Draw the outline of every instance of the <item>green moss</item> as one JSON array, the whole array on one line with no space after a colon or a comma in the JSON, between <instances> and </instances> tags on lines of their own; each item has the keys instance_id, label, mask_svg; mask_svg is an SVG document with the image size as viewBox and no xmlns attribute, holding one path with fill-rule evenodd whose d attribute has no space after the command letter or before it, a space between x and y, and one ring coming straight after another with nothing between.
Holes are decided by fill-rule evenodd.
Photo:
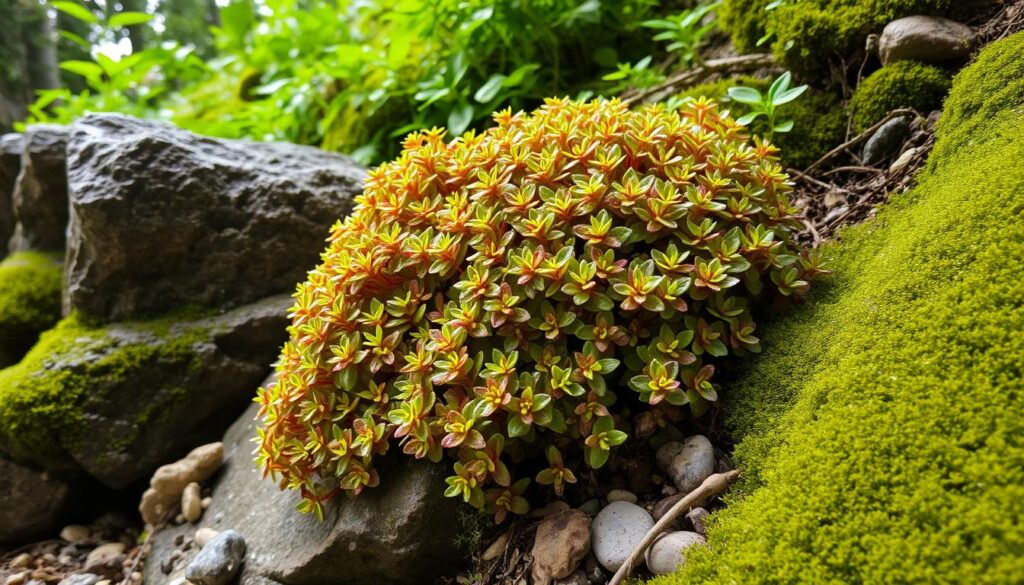
<instances>
[{"instance_id":1,"label":"green moss","mask_svg":"<svg viewBox=\"0 0 1024 585\"><path fill-rule=\"evenodd\" d=\"M0 367L16 362L35 342L41 332L52 327L61 317L61 260L48 254L36 252L17 252L0 262Z\"/></svg>"},{"instance_id":2,"label":"green moss","mask_svg":"<svg viewBox=\"0 0 1024 585\"><path fill-rule=\"evenodd\" d=\"M99 327L74 316L62 320L52 329L42 334L38 342L18 364L0 371L0 445L9 456L51 469L71 467L66 451L83 439L84 412L108 399L106 391L142 375L159 362L163 371L195 372L201 365L195 346L209 341L210 330L206 325L174 326L182 317L176 314L158 320ZM113 451L133 443L142 425L153 418L162 416L175 405L162 401L158 408L143 408L136 425L125 429L111 446ZM181 379L156 381L171 385L169 393L179 405L187 404L188 392L173 385Z\"/></svg>"},{"instance_id":3,"label":"green moss","mask_svg":"<svg viewBox=\"0 0 1024 585\"><path fill-rule=\"evenodd\" d=\"M707 583L1014 583L1024 574L1024 320L1024 304L1019 281L1024 269L1024 129L1014 117L982 109L942 125L939 143L962 131L961 123L989 138L973 145L961 143L922 176L917 188L895 198L872 222L844 232L842 241L828 248L836 274L808 303L765 329L764 353L724 389L730 401L729 425L739 442L735 454L747 477L726 508L713 516L708 547L692 551L680 573L653 581L658 584ZM949 103L967 103L976 89L970 80L1007 74L992 57L1024 41L1024 32L989 49L955 84Z\"/></svg>"},{"instance_id":4,"label":"green moss","mask_svg":"<svg viewBox=\"0 0 1024 585\"><path fill-rule=\"evenodd\" d=\"M782 119L793 119L795 123L792 132L776 134L771 141L780 148L783 165L801 170L843 141L846 128L846 116L836 96L830 93L812 91L781 107L779 113ZM746 76L724 79L695 86L679 94L680 98L704 96L713 99L734 110L736 115L747 112L746 105L730 103L727 94L729 88L738 85L749 86L765 93L770 85L769 80ZM751 131L756 134L764 134L768 129L766 121L762 117L752 124Z\"/></svg>"},{"instance_id":5,"label":"green moss","mask_svg":"<svg viewBox=\"0 0 1024 585\"><path fill-rule=\"evenodd\" d=\"M930 111L940 107L951 85L950 77L945 71L937 67L910 61L898 61L878 70L863 80L852 96L850 106L855 129L861 131L882 119L891 111L901 108L912 108L925 115Z\"/></svg>"},{"instance_id":6,"label":"green moss","mask_svg":"<svg viewBox=\"0 0 1024 585\"><path fill-rule=\"evenodd\" d=\"M978 145L990 139L999 138L1005 129L1012 129L1012 121L1024 119L1024 57L1024 36L1018 34L991 45L978 56L975 64L961 71L953 81L957 89L946 100L938 131L938 139L931 158L933 166L940 164L963 148Z\"/></svg>"},{"instance_id":7,"label":"green moss","mask_svg":"<svg viewBox=\"0 0 1024 585\"><path fill-rule=\"evenodd\" d=\"M959 11L969 12L973 5L985 4L984 0L961 2L954 0L787 0L782 6L770 11L764 10L773 0L725 0L719 12L722 26L731 36L736 46L743 52L764 51L767 46L757 47L758 40L771 32L770 45L777 58L788 66L801 71L823 71L830 59L839 56L847 57L862 49L869 34L881 32L884 25L894 19L916 14L953 15Z\"/></svg>"}]
</instances>

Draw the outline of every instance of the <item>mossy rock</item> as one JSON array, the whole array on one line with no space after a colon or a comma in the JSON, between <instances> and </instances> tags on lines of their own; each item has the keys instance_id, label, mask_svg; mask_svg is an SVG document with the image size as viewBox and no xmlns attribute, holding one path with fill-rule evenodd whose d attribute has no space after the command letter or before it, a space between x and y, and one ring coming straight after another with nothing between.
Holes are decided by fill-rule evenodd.
<instances>
[{"instance_id":1,"label":"mossy rock","mask_svg":"<svg viewBox=\"0 0 1024 585\"><path fill-rule=\"evenodd\" d=\"M85 473L114 488L123 488L201 443L216 439L251 399L265 376L286 334L288 297L282 295L223 314L203 317L179 313L158 320L97 326L71 315L43 334L39 341L18 364L0 371L0 453L12 459L61 474Z\"/></svg>"},{"instance_id":2,"label":"mossy rock","mask_svg":"<svg viewBox=\"0 0 1024 585\"><path fill-rule=\"evenodd\" d=\"M838 99L834 94L812 90L778 110L781 119L794 119L794 129L787 133L776 133L770 141L780 149L781 160L786 167L801 169L809 165L843 141L847 123L847 117ZM724 79L694 86L679 94L680 98L697 98L703 96L714 100L735 111L733 113L738 116L747 111L747 107L730 101L727 94L729 88L738 85L752 87L764 93L769 87L772 81L748 76ZM760 118L751 124L751 132L763 136L768 130L766 119Z\"/></svg>"},{"instance_id":3,"label":"mossy rock","mask_svg":"<svg viewBox=\"0 0 1024 585\"><path fill-rule=\"evenodd\" d=\"M731 36L736 47L742 52L765 51L770 46L777 59L792 68L806 72L826 72L829 60L838 56L850 56L864 47L867 36L872 33L880 33L887 23L898 18L918 14L952 16L970 14L981 6L992 3L987 0L971 0L964 2L953 0L788 0L773 10L766 10L773 0L725 0L719 11L721 25ZM768 39L757 45L770 32Z\"/></svg>"},{"instance_id":4,"label":"mossy rock","mask_svg":"<svg viewBox=\"0 0 1024 585\"><path fill-rule=\"evenodd\" d=\"M9 365L21 358L35 342L41 332L50 328L61 318L61 259L55 255L27 251L14 253L0 262L0 368Z\"/></svg>"},{"instance_id":5,"label":"mossy rock","mask_svg":"<svg viewBox=\"0 0 1024 585\"><path fill-rule=\"evenodd\" d=\"M854 93L849 104L855 129L861 131L884 118L889 112L901 108L910 108L927 115L929 111L940 107L944 98L949 91L951 84L950 75L942 69L931 65L910 61L898 61L878 70L863 80Z\"/></svg>"},{"instance_id":6,"label":"mossy rock","mask_svg":"<svg viewBox=\"0 0 1024 585\"><path fill-rule=\"evenodd\" d=\"M1024 573L1024 377L1024 311L1019 280L1024 268L1024 128L1011 113L1022 102L1005 94L1001 110L959 110L939 128L939 145L969 129L987 138L983 142L949 144L915 188L894 198L874 221L843 232L842 241L827 248L836 274L802 307L766 326L762 353L722 389L729 402L728 425L738 442L736 456L745 476L729 498L729 506L711 517L708 547L690 550L679 573L652 581L658 585L714 583L1016 583ZM967 105L979 90L979 79L992 88L1020 83L1020 68L1005 66L1024 41L1024 32L990 47L955 81L949 103Z\"/></svg>"}]
</instances>

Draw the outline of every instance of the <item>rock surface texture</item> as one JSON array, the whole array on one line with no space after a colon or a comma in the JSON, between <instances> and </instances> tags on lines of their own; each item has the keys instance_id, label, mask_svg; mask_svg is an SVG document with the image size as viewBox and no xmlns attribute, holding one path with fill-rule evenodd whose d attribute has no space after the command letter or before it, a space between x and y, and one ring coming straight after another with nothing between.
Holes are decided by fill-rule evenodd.
<instances>
[{"instance_id":1,"label":"rock surface texture","mask_svg":"<svg viewBox=\"0 0 1024 585\"><path fill-rule=\"evenodd\" d=\"M546 517L538 526L531 553L533 557L532 577L534 585L547 585L554 579L566 578L572 575L591 548L590 519L586 514L578 510L569 510Z\"/></svg>"},{"instance_id":2,"label":"rock surface texture","mask_svg":"<svg viewBox=\"0 0 1024 585\"><path fill-rule=\"evenodd\" d=\"M21 166L12 197L15 227L9 246L11 250L25 250L64 251L68 219L68 206L66 160L66 150L69 132L67 126L37 125L29 127L24 135Z\"/></svg>"},{"instance_id":3,"label":"rock surface texture","mask_svg":"<svg viewBox=\"0 0 1024 585\"><path fill-rule=\"evenodd\" d=\"M976 36L973 30L967 25L941 17L917 15L895 20L886 25L879 39L879 56L884 65L897 61L910 60L929 62L941 62L969 57Z\"/></svg>"},{"instance_id":4,"label":"rock surface texture","mask_svg":"<svg viewBox=\"0 0 1024 585\"><path fill-rule=\"evenodd\" d=\"M38 370L24 371L20 383L30 392L35 379L50 380L64 393L80 393L74 404L68 404L68 422L54 424L46 418L46 411L27 410L9 413L12 420L0 420L0 451L58 472L84 472L112 488L123 488L151 474L158 466L184 455L189 449L217 438L251 399L253 391L265 377L284 337L290 296L281 295L219 315L162 325L126 323L83 332L42 358ZM25 442L25 430L35 432L35 442ZM24 362L34 361L31 352Z\"/></svg>"},{"instance_id":5,"label":"rock surface texture","mask_svg":"<svg viewBox=\"0 0 1024 585\"><path fill-rule=\"evenodd\" d=\"M7 254L9 241L14 231L13 194L16 182L21 166L21 155L23 144L23 137L19 134L5 134L0 137L0 258Z\"/></svg>"},{"instance_id":6,"label":"rock surface texture","mask_svg":"<svg viewBox=\"0 0 1024 585\"><path fill-rule=\"evenodd\" d=\"M69 233L65 309L108 320L158 313L183 305L233 306L290 290L316 262L332 224L351 210L354 196L361 192L365 171L347 157L313 148L281 143L255 143L206 138L163 124L108 113L83 117L72 126L68 149L71 214Z\"/></svg>"},{"instance_id":7,"label":"rock surface texture","mask_svg":"<svg viewBox=\"0 0 1024 585\"><path fill-rule=\"evenodd\" d=\"M0 542L20 540L42 535L56 526L69 500L70 492L68 485L59 480L48 477L44 474L0 458Z\"/></svg>"},{"instance_id":8,"label":"rock surface texture","mask_svg":"<svg viewBox=\"0 0 1024 585\"><path fill-rule=\"evenodd\" d=\"M264 480L252 460L252 437L256 436L255 405L234 424L224 437L226 461L222 472L214 485L212 501L198 525L171 526L155 534L145 572L146 585L166 585L185 575L184 570L195 554L195 546L183 551L174 541L189 543L194 533L205 527L221 532L232 528L246 540L248 552L239 578L242 585L276 582L288 585L316 585L341 582L351 585L434 583L436 577L459 563L462 556L452 542L459 528L456 521L458 501L444 497L444 469L427 463L398 461L381 470L381 485L353 498L338 497L329 504L323 522L295 510L297 495L290 491L280 491L274 481Z\"/></svg>"}]
</instances>

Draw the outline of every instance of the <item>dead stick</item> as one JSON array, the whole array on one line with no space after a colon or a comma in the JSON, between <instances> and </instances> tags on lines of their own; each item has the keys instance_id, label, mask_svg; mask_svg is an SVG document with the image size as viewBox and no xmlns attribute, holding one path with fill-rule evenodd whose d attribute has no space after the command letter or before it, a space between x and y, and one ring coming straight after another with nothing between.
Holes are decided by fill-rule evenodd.
<instances>
[{"instance_id":1,"label":"dead stick","mask_svg":"<svg viewBox=\"0 0 1024 585\"><path fill-rule=\"evenodd\" d=\"M671 507L649 531L612 578L608 585L620 585L629 575L633 567L657 538L680 516L690 509L704 504L712 498L725 492L728 488L739 476L739 471L733 470L728 472L715 474L705 479L703 483Z\"/></svg>"},{"instance_id":2,"label":"dead stick","mask_svg":"<svg viewBox=\"0 0 1024 585\"><path fill-rule=\"evenodd\" d=\"M733 57L709 60L691 69L687 69L677 74L656 86L635 92L631 95L627 94L622 96L622 101L628 105L642 101L651 96L683 85L695 83L715 73L754 69L772 65L774 60L771 54L752 54Z\"/></svg>"},{"instance_id":3,"label":"dead stick","mask_svg":"<svg viewBox=\"0 0 1024 585\"><path fill-rule=\"evenodd\" d=\"M906 115L911 115L920 116L920 114L912 109L898 109L891 112L884 118L856 136L833 149L812 164L803 171L804 174L809 174L820 165L850 147L868 138L879 128L893 118Z\"/></svg>"}]
</instances>

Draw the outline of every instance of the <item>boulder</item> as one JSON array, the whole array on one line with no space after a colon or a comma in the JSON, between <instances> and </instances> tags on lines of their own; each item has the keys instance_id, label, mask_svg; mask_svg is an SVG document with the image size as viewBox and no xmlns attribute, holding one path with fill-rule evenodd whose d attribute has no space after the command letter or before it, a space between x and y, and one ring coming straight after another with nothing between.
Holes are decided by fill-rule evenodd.
<instances>
[{"instance_id":1,"label":"boulder","mask_svg":"<svg viewBox=\"0 0 1024 585\"><path fill-rule=\"evenodd\" d=\"M226 460L220 474L214 481L212 501L199 523L170 526L154 534L145 570L145 585L168 585L181 576L196 554L196 546L190 543L194 534L205 527L220 532L235 529L244 539L248 548L239 578L240 585L256 585L275 582L287 585L318 585L343 582L347 585L412 584L436 582L436 578L458 566L462 557L453 542L458 531L457 512L460 501L443 497L445 467L398 455L380 470L382 483L356 497L339 496L329 503L323 522L294 510L300 498L294 491L281 491L273 481L262 478L252 456L258 406L254 404L228 431L223 440Z\"/></svg>"},{"instance_id":2,"label":"boulder","mask_svg":"<svg viewBox=\"0 0 1024 585\"><path fill-rule=\"evenodd\" d=\"M42 473L0 458L0 542L18 541L40 536L55 529L70 497L70 489L66 483Z\"/></svg>"},{"instance_id":3,"label":"boulder","mask_svg":"<svg viewBox=\"0 0 1024 585\"><path fill-rule=\"evenodd\" d=\"M21 164L12 199L15 224L14 232L9 245L11 251L31 249L56 252L64 250L68 220L68 206L66 160L66 151L69 127L52 125L33 125L24 134Z\"/></svg>"},{"instance_id":4,"label":"boulder","mask_svg":"<svg viewBox=\"0 0 1024 585\"><path fill-rule=\"evenodd\" d=\"M0 372L0 451L60 473L83 471L112 488L123 488L151 474L161 464L183 456L189 449L217 438L251 400L255 389L267 374L286 335L288 295L280 295L224 313L205 317L173 315L158 321L120 323L100 327L85 325L75 318L66 319L46 333L19 364Z\"/></svg>"},{"instance_id":5,"label":"boulder","mask_svg":"<svg viewBox=\"0 0 1024 585\"><path fill-rule=\"evenodd\" d=\"M968 57L976 38L974 31L967 25L941 17L933 16L915 15L895 20L886 25L878 41L879 56L884 66L896 61L909 60L929 62L944 62Z\"/></svg>"},{"instance_id":6,"label":"boulder","mask_svg":"<svg viewBox=\"0 0 1024 585\"><path fill-rule=\"evenodd\" d=\"M309 147L280 143L257 143L202 137L162 123L111 114L86 115L72 126L68 150L71 211L64 311L76 311L105 320L118 320L140 315L156 314L188 304L231 307L282 292L289 292L317 262L332 225L352 209L354 197L362 191L365 170L346 157Z\"/></svg>"},{"instance_id":7,"label":"boulder","mask_svg":"<svg viewBox=\"0 0 1024 585\"><path fill-rule=\"evenodd\" d=\"M23 144L23 137L19 134L5 134L0 137L0 259L8 253L8 243L14 231L13 196L14 189L21 166L21 155Z\"/></svg>"}]
</instances>

